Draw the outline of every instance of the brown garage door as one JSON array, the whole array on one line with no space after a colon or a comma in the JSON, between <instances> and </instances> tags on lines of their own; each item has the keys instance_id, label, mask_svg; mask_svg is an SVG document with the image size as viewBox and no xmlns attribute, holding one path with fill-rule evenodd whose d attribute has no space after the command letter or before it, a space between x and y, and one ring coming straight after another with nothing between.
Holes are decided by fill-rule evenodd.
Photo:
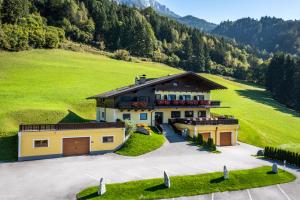
<instances>
[{"instance_id":1,"label":"brown garage door","mask_svg":"<svg viewBox=\"0 0 300 200\"><path fill-rule=\"evenodd\" d=\"M224 133L220 133L220 146L230 146L231 144L231 132L222 132Z\"/></svg>"},{"instance_id":2,"label":"brown garage door","mask_svg":"<svg viewBox=\"0 0 300 200\"><path fill-rule=\"evenodd\" d=\"M63 141L63 155L66 156L73 156L89 154L90 144L90 139L88 138L82 137L84 138L64 138Z\"/></svg>"},{"instance_id":3,"label":"brown garage door","mask_svg":"<svg viewBox=\"0 0 300 200\"><path fill-rule=\"evenodd\" d=\"M208 141L208 138L210 138L210 133L209 132L207 133L200 133L203 137L204 142L205 141Z\"/></svg>"}]
</instances>

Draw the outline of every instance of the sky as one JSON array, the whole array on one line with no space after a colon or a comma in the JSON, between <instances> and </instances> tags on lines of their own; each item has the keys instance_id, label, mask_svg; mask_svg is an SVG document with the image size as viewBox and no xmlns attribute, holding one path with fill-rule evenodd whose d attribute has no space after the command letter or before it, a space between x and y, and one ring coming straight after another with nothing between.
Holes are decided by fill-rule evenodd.
<instances>
[{"instance_id":1,"label":"sky","mask_svg":"<svg viewBox=\"0 0 300 200\"><path fill-rule=\"evenodd\" d=\"M215 23L219 23L223 21L230 20L234 20L239 19L245 17L249 17L258 19L264 16L274 16L278 18L282 18L286 20L290 19L294 20L296 19L300 19L300 0L156 0L159 2L167 6L169 9L182 16L188 15L192 15L205 20Z\"/></svg>"}]
</instances>

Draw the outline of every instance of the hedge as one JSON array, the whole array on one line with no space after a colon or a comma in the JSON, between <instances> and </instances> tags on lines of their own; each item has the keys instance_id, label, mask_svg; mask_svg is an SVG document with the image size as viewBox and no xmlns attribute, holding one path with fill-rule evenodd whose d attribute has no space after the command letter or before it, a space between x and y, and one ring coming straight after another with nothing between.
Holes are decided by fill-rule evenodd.
<instances>
[{"instance_id":1,"label":"hedge","mask_svg":"<svg viewBox=\"0 0 300 200\"><path fill-rule=\"evenodd\" d=\"M300 166L300 154L298 153L285 150L276 148L274 147L265 147L264 153L264 157L267 158L274 160L283 161L281 162L285 161L289 164L298 166L299 168Z\"/></svg>"}]
</instances>

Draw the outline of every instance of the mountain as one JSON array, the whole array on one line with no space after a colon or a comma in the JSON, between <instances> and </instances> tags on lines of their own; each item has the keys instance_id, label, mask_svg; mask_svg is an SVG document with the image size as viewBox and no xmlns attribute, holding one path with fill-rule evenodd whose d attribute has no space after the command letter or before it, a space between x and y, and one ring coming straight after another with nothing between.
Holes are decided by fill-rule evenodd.
<instances>
[{"instance_id":1,"label":"mountain","mask_svg":"<svg viewBox=\"0 0 300 200\"><path fill-rule=\"evenodd\" d=\"M286 21L282 19L278 18L270 17L263 17L259 20L250 18L246 18L240 19L236 21L227 21L223 22L212 31L213 34L224 36L234 39L238 42L249 44L258 48L262 50L266 50L270 52L282 51L293 54L300 55L300 21Z\"/></svg>"},{"instance_id":2,"label":"mountain","mask_svg":"<svg viewBox=\"0 0 300 200\"><path fill-rule=\"evenodd\" d=\"M187 15L189 16L182 17L177 19L179 22L187 25L191 27L196 28L202 31L209 32L216 28L217 26L216 24L212 23L209 22L203 19L200 19L191 15Z\"/></svg>"},{"instance_id":3,"label":"mountain","mask_svg":"<svg viewBox=\"0 0 300 200\"><path fill-rule=\"evenodd\" d=\"M209 32L213 30L217 25L206 21L207 20L200 19L196 17L190 15L183 17L179 15L172 11L164 5L160 4L158 1L154 0L114 0L120 4L124 4L129 6L132 7L136 7L141 9L145 9L146 8L151 7L157 12L161 15L169 17L177 21L190 27L195 28L202 31Z\"/></svg>"},{"instance_id":4,"label":"mountain","mask_svg":"<svg viewBox=\"0 0 300 200\"><path fill-rule=\"evenodd\" d=\"M146 8L151 7L157 12L162 15L174 18L174 19L182 17L172 11L164 5L161 4L155 0L114 0L120 4L124 4L132 7L136 7L141 9L145 9Z\"/></svg>"}]
</instances>

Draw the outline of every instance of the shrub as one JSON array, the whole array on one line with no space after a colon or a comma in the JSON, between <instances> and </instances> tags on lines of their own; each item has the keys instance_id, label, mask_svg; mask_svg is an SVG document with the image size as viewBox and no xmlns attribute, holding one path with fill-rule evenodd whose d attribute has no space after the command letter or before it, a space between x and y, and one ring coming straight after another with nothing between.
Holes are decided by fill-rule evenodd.
<instances>
[{"instance_id":1,"label":"shrub","mask_svg":"<svg viewBox=\"0 0 300 200\"><path fill-rule=\"evenodd\" d=\"M45 33L44 29L40 28L36 28L34 29L29 31L29 38L28 42L30 46L36 48L40 48L45 46Z\"/></svg>"},{"instance_id":2,"label":"shrub","mask_svg":"<svg viewBox=\"0 0 300 200\"><path fill-rule=\"evenodd\" d=\"M295 152L287 151L288 150L279 149L272 147L265 147L264 153L264 157L267 158L274 160L282 161L282 163L285 159L287 163L292 165L296 165L296 166L300 167L300 154Z\"/></svg>"},{"instance_id":3,"label":"shrub","mask_svg":"<svg viewBox=\"0 0 300 200\"><path fill-rule=\"evenodd\" d=\"M117 50L116 52L115 50L113 57L116 59L121 60L130 61L131 57L130 58L130 53L126 50Z\"/></svg>"},{"instance_id":4,"label":"shrub","mask_svg":"<svg viewBox=\"0 0 300 200\"><path fill-rule=\"evenodd\" d=\"M197 137L197 142L199 145L203 145L203 135L202 134L198 134Z\"/></svg>"},{"instance_id":5,"label":"shrub","mask_svg":"<svg viewBox=\"0 0 300 200\"><path fill-rule=\"evenodd\" d=\"M214 142L212 138L209 138L205 144L205 146L208 150L212 151L216 151L216 144L215 146Z\"/></svg>"},{"instance_id":6,"label":"shrub","mask_svg":"<svg viewBox=\"0 0 300 200\"><path fill-rule=\"evenodd\" d=\"M16 25L8 24L4 24L2 27L4 37L1 42L3 46L1 47L4 49L11 50L15 51L24 50L28 48L28 31L24 28L20 26Z\"/></svg>"},{"instance_id":7,"label":"shrub","mask_svg":"<svg viewBox=\"0 0 300 200\"><path fill-rule=\"evenodd\" d=\"M134 125L132 121L128 120L125 120L125 123L126 135L131 134L136 130L136 126Z\"/></svg>"},{"instance_id":8,"label":"shrub","mask_svg":"<svg viewBox=\"0 0 300 200\"><path fill-rule=\"evenodd\" d=\"M47 28L46 26L45 43L45 47L48 48L55 48L59 47L60 43L63 41L64 37L64 31L61 29L54 27L48 26Z\"/></svg>"}]
</instances>

